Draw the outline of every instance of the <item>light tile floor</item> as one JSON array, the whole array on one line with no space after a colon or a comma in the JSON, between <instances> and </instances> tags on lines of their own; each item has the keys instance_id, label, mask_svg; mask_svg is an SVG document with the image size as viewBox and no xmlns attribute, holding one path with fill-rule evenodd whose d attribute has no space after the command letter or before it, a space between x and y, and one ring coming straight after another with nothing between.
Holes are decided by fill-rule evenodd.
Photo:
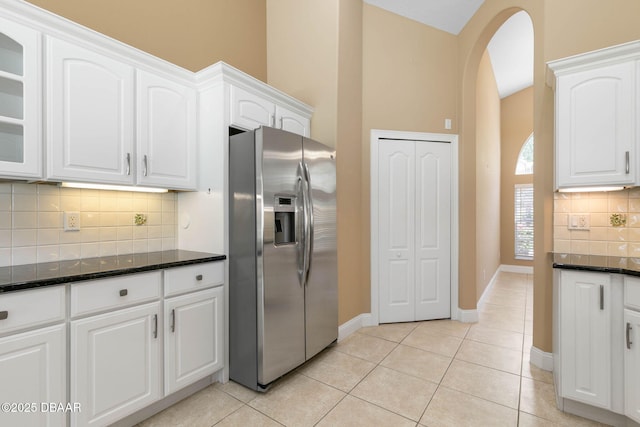
<instances>
[{"instance_id":1,"label":"light tile floor","mask_svg":"<svg viewBox=\"0 0 640 427\"><path fill-rule=\"evenodd\" d=\"M142 423L140 427L207 426L428 426L505 426L600 425L587 420L566 414L556 409L552 374L529 364L529 354L532 343L532 327L533 293L531 275L501 272L479 308L479 323L468 324L447 320L390 324L364 328L328 349L279 381L266 393L257 393L232 382L213 385L167 409Z\"/></svg>"}]
</instances>

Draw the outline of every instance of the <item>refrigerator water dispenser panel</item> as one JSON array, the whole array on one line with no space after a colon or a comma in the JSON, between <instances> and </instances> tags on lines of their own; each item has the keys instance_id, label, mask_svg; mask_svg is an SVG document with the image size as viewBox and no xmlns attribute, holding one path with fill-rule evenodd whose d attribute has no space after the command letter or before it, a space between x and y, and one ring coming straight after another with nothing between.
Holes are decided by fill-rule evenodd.
<instances>
[{"instance_id":1,"label":"refrigerator water dispenser panel","mask_svg":"<svg viewBox=\"0 0 640 427\"><path fill-rule=\"evenodd\" d=\"M274 229L275 233L274 240L275 245L279 245L296 243L295 211L296 201L296 197L286 196L276 196L274 206Z\"/></svg>"}]
</instances>

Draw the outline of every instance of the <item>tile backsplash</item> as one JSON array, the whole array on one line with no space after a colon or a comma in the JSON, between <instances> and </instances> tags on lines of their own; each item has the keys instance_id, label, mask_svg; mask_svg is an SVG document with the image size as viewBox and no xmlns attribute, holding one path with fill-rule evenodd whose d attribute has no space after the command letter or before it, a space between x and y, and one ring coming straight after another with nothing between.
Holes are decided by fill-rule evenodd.
<instances>
[{"instance_id":1,"label":"tile backsplash","mask_svg":"<svg viewBox=\"0 0 640 427\"><path fill-rule=\"evenodd\" d=\"M0 183L0 266L16 265L102 256L176 249L176 223L177 201L176 193L145 193L64 188L46 184ZM80 213L80 231L63 231L63 214L70 211ZM145 216L146 224L136 226L134 220L137 213Z\"/></svg>"},{"instance_id":2,"label":"tile backsplash","mask_svg":"<svg viewBox=\"0 0 640 427\"><path fill-rule=\"evenodd\" d=\"M554 200L554 252L561 253L622 257L640 257L640 187L626 190L611 192L570 193L555 193ZM569 218L570 214L589 214L590 222L589 230L568 230ZM621 226L612 226L612 214L620 214L613 218L614 223L621 218L627 223Z\"/></svg>"}]
</instances>

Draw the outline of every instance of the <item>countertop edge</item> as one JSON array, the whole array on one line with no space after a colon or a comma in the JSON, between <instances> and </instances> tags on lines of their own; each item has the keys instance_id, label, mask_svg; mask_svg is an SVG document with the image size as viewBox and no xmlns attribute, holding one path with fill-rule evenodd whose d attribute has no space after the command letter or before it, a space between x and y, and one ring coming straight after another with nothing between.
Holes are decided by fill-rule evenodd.
<instances>
[{"instance_id":1,"label":"countertop edge","mask_svg":"<svg viewBox=\"0 0 640 427\"><path fill-rule=\"evenodd\" d=\"M181 260L164 261L154 262L146 265L116 268L102 271L98 271L45 278L39 278L18 281L8 284L0 285L0 294L58 285L82 281L99 279L164 269L220 261L227 259L226 255L211 254L203 253L198 257Z\"/></svg>"},{"instance_id":2,"label":"countertop edge","mask_svg":"<svg viewBox=\"0 0 640 427\"><path fill-rule=\"evenodd\" d=\"M607 273L620 274L624 274L632 276L640 277L640 271L637 271L619 267L613 267L593 266L583 265L569 264L559 263L553 262L553 268L571 270L586 271Z\"/></svg>"}]
</instances>

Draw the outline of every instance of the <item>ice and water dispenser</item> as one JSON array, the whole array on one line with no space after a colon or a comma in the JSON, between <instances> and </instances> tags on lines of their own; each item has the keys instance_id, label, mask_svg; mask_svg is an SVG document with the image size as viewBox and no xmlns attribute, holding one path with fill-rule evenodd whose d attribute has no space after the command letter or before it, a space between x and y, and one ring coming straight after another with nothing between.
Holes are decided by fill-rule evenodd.
<instances>
[{"instance_id":1,"label":"ice and water dispenser","mask_svg":"<svg viewBox=\"0 0 640 427\"><path fill-rule=\"evenodd\" d=\"M296 229L295 225L296 203L296 198L292 196L276 196L274 206L274 216L275 244L278 245L287 244L296 242Z\"/></svg>"}]
</instances>

